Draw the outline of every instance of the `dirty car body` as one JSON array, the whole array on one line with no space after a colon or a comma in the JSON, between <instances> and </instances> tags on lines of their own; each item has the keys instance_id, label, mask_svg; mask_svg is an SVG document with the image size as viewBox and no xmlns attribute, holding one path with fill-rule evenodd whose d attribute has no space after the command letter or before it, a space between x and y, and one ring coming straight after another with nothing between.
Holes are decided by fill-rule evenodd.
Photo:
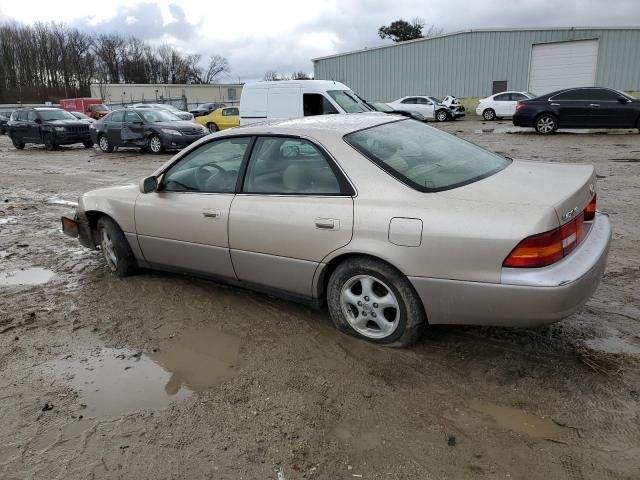
<instances>
[{"instance_id":1,"label":"dirty car body","mask_svg":"<svg viewBox=\"0 0 640 480\"><path fill-rule=\"evenodd\" d=\"M607 215L595 211L596 181L593 167L510 160L417 121L376 113L343 116L331 115L286 121L275 125L253 126L209 135L177 155L142 181L93 190L81 196L75 218L63 219L64 230L90 248L101 248L112 271L126 275L138 267L175 271L204 276L312 303L327 303L333 321L340 330L379 344L406 346L417 339L426 324L465 324L511 326L535 326L560 320L578 310L597 288L605 266L612 231Z\"/></svg>"}]
</instances>

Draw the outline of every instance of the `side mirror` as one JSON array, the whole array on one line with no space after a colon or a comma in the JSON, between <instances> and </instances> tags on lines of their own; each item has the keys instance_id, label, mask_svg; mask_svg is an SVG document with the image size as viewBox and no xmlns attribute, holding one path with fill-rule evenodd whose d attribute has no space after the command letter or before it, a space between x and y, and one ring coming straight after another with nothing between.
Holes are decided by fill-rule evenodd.
<instances>
[{"instance_id":1,"label":"side mirror","mask_svg":"<svg viewBox=\"0 0 640 480\"><path fill-rule=\"evenodd\" d=\"M42 122L43 121L39 118L36 118L34 121L36 122L34 123L41 124Z\"/></svg>"},{"instance_id":2,"label":"side mirror","mask_svg":"<svg viewBox=\"0 0 640 480\"><path fill-rule=\"evenodd\" d=\"M629 100L625 97L621 96L620 95L617 99L619 103L624 104L626 104L628 101Z\"/></svg>"},{"instance_id":3,"label":"side mirror","mask_svg":"<svg viewBox=\"0 0 640 480\"><path fill-rule=\"evenodd\" d=\"M141 193L145 194L153 192L157 190L158 186L158 179L154 176L150 176L141 180L139 186Z\"/></svg>"}]
</instances>

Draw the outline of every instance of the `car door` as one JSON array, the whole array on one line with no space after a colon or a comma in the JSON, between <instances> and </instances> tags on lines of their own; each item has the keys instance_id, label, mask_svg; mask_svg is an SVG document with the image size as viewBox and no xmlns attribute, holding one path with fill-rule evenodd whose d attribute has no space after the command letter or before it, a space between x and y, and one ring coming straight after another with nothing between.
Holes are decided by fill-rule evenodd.
<instances>
[{"instance_id":1,"label":"car door","mask_svg":"<svg viewBox=\"0 0 640 480\"><path fill-rule=\"evenodd\" d=\"M125 110L121 111L117 111L108 117L105 123L106 129L106 135L109 142L112 146L117 146L122 144L122 138L121 134L122 126L124 119Z\"/></svg>"},{"instance_id":2,"label":"car door","mask_svg":"<svg viewBox=\"0 0 640 480\"><path fill-rule=\"evenodd\" d=\"M633 108L631 99L628 99L619 92L607 89L591 89L590 120L593 127L610 128L635 128L635 120L636 113Z\"/></svg>"},{"instance_id":3,"label":"car door","mask_svg":"<svg viewBox=\"0 0 640 480\"><path fill-rule=\"evenodd\" d=\"M242 191L235 197L231 206L229 226L229 240L233 265L238 279L244 282L308 298L312 296L313 277L318 266L329 253L349 243L352 236L353 212L353 190L345 176L323 149L309 140L295 137L277 136L262 136L257 139L247 168Z\"/></svg>"},{"instance_id":4,"label":"car door","mask_svg":"<svg viewBox=\"0 0 640 480\"><path fill-rule=\"evenodd\" d=\"M511 117L515 114L517 103L521 101L527 100L530 98L525 95L521 93L517 92L512 92L510 95L511 104L509 108L509 112L506 115Z\"/></svg>"},{"instance_id":5,"label":"car door","mask_svg":"<svg viewBox=\"0 0 640 480\"><path fill-rule=\"evenodd\" d=\"M25 139L31 141L41 141L41 121L38 116L35 110L27 110L26 115L27 113L25 125L24 123Z\"/></svg>"},{"instance_id":6,"label":"car door","mask_svg":"<svg viewBox=\"0 0 640 480\"><path fill-rule=\"evenodd\" d=\"M122 145L139 145L145 142L144 126L144 122L138 113L132 110L129 110L125 112L124 118L120 132Z\"/></svg>"},{"instance_id":7,"label":"car door","mask_svg":"<svg viewBox=\"0 0 640 480\"><path fill-rule=\"evenodd\" d=\"M495 110L497 118L503 116L508 116L512 114L509 113L511 100L510 99L510 93L502 93L494 96L493 100L495 105ZM514 109L515 111L515 104Z\"/></svg>"},{"instance_id":8,"label":"car door","mask_svg":"<svg viewBox=\"0 0 640 480\"><path fill-rule=\"evenodd\" d=\"M397 105L397 109L403 111L420 113L418 105L418 97L408 97L401 101Z\"/></svg>"},{"instance_id":9,"label":"car door","mask_svg":"<svg viewBox=\"0 0 640 480\"><path fill-rule=\"evenodd\" d=\"M12 130L11 135L15 138L20 140L24 140L28 138L27 123L27 110L21 110L14 113L13 117L14 117L11 128Z\"/></svg>"},{"instance_id":10,"label":"car door","mask_svg":"<svg viewBox=\"0 0 640 480\"><path fill-rule=\"evenodd\" d=\"M574 127L581 128L592 126L590 122L591 108L590 104L594 103L589 97L588 89L580 88L578 89L573 89L562 92L550 98L550 106L559 119L560 128L570 128Z\"/></svg>"},{"instance_id":11,"label":"car door","mask_svg":"<svg viewBox=\"0 0 640 480\"><path fill-rule=\"evenodd\" d=\"M135 207L136 231L140 247L146 261L152 265L167 269L224 278L235 278L229 253L228 231L229 209L235 193L239 172L253 138L249 136L216 139L201 145L182 157L162 174L157 192L139 195Z\"/></svg>"},{"instance_id":12,"label":"car door","mask_svg":"<svg viewBox=\"0 0 640 480\"><path fill-rule=\"evenodd\" d=\"M237 109L233 108L223 108L221 114L219 129L226 129L231 128L238 125L233 119L236 117L233 117L235 111L237 114Z\"/></svg>"},{"instance_id":13,"label":"car door","mask_svg":"<svg viewBox=\"0 0 640 480\"><path fill-rule=\"evenodd\" d=\"M435 118L435 106L433 102L426 98L422 97L417 97L417 104L418 112L427 118Z\"/></svg>"}]
</instances>

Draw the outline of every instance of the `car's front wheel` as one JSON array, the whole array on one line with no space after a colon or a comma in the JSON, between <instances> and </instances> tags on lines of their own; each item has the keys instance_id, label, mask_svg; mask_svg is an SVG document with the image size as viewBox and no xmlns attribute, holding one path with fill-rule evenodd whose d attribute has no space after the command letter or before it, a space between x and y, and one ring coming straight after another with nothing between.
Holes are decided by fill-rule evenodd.
<instances>
[{"instance_id":1,"label":"car's front wheel","mask_svg":"<svg viewBox=\"0 0 640 480\"><path fill-rule=\"evenodd\" d=\"M21 140L14 134L15 135L10 135L10 137L15 148L20 150L25 148L25 143Z\"/></svg>"},{"instance_id":2,"label":"car's front wheel","mask_svg":"<svg viewBox=\"0 0 640 480\"><path fill-rule=\"evenodd\" d=\"M492 109L489 108L484 110L482 115L483 117L486 121L490 121L495 120L496 116L495 115L495 111Z\"/></svg>"},{"instance_id":3,"label":"car's front wheel","mask_svg":"<svg viewBox=\"0 0 640 480\"><path fill-rule=\"evenodd\" d=\"M106 262L111 272L120 277L124 277L130 275L136 271L137 267L137 263L129 244L120 228L114 221L107 217L101 217L97 223L97 233L100 247Z\"/></svg>"},{"instance_id":4,"label":"car's front wheel","mask_svg":"<svg viewBox=\"0 0 640 480\"><path fill-rule=\"evenodd\" d=\"M43 142L45 146L46 149L50 151L56 150L58 147L54 134L51 132L45 132L43 135Z\"/></svg>"},{"instance_id":5,"label":"car's front wheel","mask_svg":"<svg viewBox=\"0 0 640 480\"><path fill-rule=\"evenodd\" d=\"M214 133L218 131L218 128L216 124L211 122L209 123L207 123L207 127L210 133Z\"/></svg>"},{"instance_id":6,"label":"car's front wheel","mask_svg":"<svg viewBox=\"0 0 640 480\"><path fill-rule=\"evenodd\" d=\"M436 120L440 121L438 122L443 122L447 121L449 117L448 113L444 110L438 110L436 113Z\"/></svg>"},{"instance_id":7,"label":"car's front wheel","mask_svg":"<svg viewBox=\"0 0 640 480\"><path fill-rule=\"evenodd\" d=\"M538 133L543 134L551 134L555 132L558 128L558 122L556 117L552 114L545 113L537 117L535 121L535 129Z\"/></svg>"},{"instance_id":8,"label":"car's front wheel","mask_svg":"<svg viewBox=\"0 0 640 480\"><path fill-rule=\"evenodd\" d=\"M101 151L106 152L104 153L109 153L113 152L114 148L110 143L108 139L105 135L100 135L98 138L98 145Z\"/></svg>"},{"instance_id":9,"label":"car's front wheel","mask_svg":"<svg viewBox=\"0 0 640 480\"><path fill-rule=\"evenodd\" d=\"M427 323L425 312L419 297L405 276L394 268L383 262L367 257L355 257L340 264L331 275L327 289L327 301L329 310L335 326L341 331L372 342L388 346L403 347L414 343L421 335Z\"/></svg>"},{"instance_id":10,"label":"car's front wheel","mask_svg":"<svg viewBox=\"0 0 640 480\"><path fill-rule=\"evenodd\" d=\"M163 152L164 150L164 146L162 145L162 141L159 135L154 134L150 137L149 138L148 143L148 147L147 147L151 152L155 154L159 154Z\"/></svg>"}]
</instances>

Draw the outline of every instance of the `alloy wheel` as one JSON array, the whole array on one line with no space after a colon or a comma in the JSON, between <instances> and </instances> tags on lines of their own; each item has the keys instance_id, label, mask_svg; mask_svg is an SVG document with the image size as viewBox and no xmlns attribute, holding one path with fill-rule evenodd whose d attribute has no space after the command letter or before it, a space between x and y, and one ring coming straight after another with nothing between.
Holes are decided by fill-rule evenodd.
<instances>
[{"instance_id":1,"label":"alloy wheel","mask_svg":"<svg viewBox=\"0 0 640 480\"><path fill-rule=\"evenodd\" d=\"M106 261L109 267L113 271L115 271L117 267L117 258L114 247L113 243L106 229L101 230L101 248Z\"/></svg>"},{"instance_id":2,"label":"alloy wheel","mask_svg":"<svg viewBox=\"0 0 640 480\"><path fill-rule=\"evenodd\" d=\"M101 136L99 140L99 146L101 150L105 152L108 151L109 147L109 143L106 137L105 136Z\"/></svg>"},{"instance_id":3,"label":"alloy wheel","mask_svg":"<svg viewBox=\"0 0 640 480\"><path fill-rule=\"evenodd\" d=\"M495 114L492 109L488 109L483 112L483 116L485 120L490 121L494 119L495 115Z\"/></svg>"},{"instance_id":4,"label":"alloy wheel","mask_svg":"<svg viewBox=\"0 0 640 480\"><path fill-rule=\"evenodd\" d=\"M153 153L157 153L161 151L162 147L162 144L160 139L158 136L154 136L150 138L149 143L149 148Z\"/></svg>"},{"instance_id":5,"label":"alloy wheel","mask_svg":"<svg viewBox=\"0 0 640 480\"><path fill-rule=\"evenodd\" d=\"M346 281L341 291L340 300L343 312L350 326L357 332L366 337L374 339L386 338L396 330L400 319L400 308L398 300L392 290L383 282L378 279L368 275L357 275Z\"/></svg>"},{"instance_id":6,"label":"alloy wheel","mask_svg":"<svg viewBox=\"0 0 640 480\"><path fill-rule=\"evenodd\" d=\"M437 115L437 120L441 122L442 122L446 121L447 117L447 116L446 112L442 111L439 111Z\"/></svg>"},{"instance_id":7,"label":"alloy wheel","mask_svg":"<svg viewBox=\"0 0 640 480\"><path fill-rule=\"evenodd\" d=\"M555 128L555 121L552 117L548 116L542 116L537 122L537 128L539 132L544 133L548 133L552 132Z\"/></svg>"}]
</instances>

